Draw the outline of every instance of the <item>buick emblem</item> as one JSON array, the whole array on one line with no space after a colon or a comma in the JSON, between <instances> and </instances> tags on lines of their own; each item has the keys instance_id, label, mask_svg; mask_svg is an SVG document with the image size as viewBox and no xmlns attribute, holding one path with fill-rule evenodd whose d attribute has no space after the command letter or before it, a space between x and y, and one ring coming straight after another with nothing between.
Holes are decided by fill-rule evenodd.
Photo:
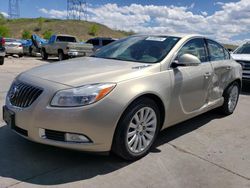
<instances>
[{"instance_id":1,"label":"buick emblem","mask_svg":"<svg viewBox=\"0 0 250 188\"><path fill-rule=\"evenodd\" d=\"M19 91L19 90L18 86L14 86L11 90L9 96L10 99L14 99L18 93Z\"/></svg>"}]
</instances>

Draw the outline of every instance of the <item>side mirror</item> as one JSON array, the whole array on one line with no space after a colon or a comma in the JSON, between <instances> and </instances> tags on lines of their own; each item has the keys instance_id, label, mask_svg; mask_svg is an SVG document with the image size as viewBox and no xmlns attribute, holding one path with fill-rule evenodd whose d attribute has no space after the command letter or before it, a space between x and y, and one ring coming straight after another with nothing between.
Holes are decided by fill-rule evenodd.
<instances>
[{"instance_id":1,"label":"side mirror","mask_svg":"<svg viewBox=\"0 0 250 188\"><path fill-rule=\"evenodd\" d=\"M184 54L180 56L178 60L176 60L172 63L172 67L175 68L179 66L197 66L201 63L200 59L195 56L191 54Z\"/></svg>"}]
</instances>

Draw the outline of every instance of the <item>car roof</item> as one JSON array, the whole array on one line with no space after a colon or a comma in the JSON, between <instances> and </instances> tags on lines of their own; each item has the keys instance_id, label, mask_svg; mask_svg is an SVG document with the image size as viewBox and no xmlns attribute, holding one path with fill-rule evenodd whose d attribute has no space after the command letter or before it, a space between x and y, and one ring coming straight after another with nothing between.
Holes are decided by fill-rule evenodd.
<instances>
[{"instance_id":1,"label":"car roof","mask_svg":"<svg viewBox=\"0 0 250 188\"><path fill-rule=\"evenodd\" d=\"M72 37L76 38L76 37L72 35L62 34L58 34L55 36L60 37Z\"/></svg>"},{"instance_id":2,"label":"car roof","mask_svg":"<svg viewBox=\"0 0 250 188\"><path fill-rule=\"evenodd\" d=\"M175 37L184 38L182 39L186 38L186 39L190 38L199 37L205 38L207 37L197 34L138 34L133 36L153 36L164 37L168 36Z\"/></svg>"},{"instance_id":3,"label":"car roof","mask_svg":"<svg viewBox=\"0 0 250 188\"><path fill-rule=\"evenodd\" d=\"M94 37L96 38L92 38L88 40L98 39L101 40L99 39L104 40L116 40L114 38L108 37Z\"/></svg>"}]
</instances>

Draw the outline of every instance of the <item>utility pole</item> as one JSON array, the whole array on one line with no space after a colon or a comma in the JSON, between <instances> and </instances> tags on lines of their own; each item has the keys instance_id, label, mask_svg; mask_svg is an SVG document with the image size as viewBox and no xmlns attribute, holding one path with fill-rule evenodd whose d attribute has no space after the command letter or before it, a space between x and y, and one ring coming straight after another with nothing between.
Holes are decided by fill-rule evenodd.
<instances>
[{"instance_id":1,"label":"utility pole","mask_svg":"<svg viewBox=\"0 0 250 188\"><path fill-rule=\"evenodd\" d=\"M85 19L83 20L87 21L87 1L85 0L67 0L67 19L76 20L80 20Z\"/></svg>"},{"instance_id":2,"label":"utility pole","mask_svg":"<svg viewBox=\"0 0 250 188\"><path fill-rule=\"evenodd\" d=\"M18 18L20 17L20 13L19 0L9 0L9 9L8 13L10 18L13 19Z\"/></svg>"}]
</instances>

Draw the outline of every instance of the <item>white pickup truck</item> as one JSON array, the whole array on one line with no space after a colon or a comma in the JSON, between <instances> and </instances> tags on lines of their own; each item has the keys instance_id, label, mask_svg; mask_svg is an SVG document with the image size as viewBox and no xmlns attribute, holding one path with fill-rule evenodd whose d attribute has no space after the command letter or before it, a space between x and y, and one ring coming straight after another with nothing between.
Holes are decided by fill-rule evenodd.
<instances>
[{"instance_id":1,"label":"white pickup truck","mask_svg":"<svg viewBox=\"0 0 250 188\"><path fill-rule=\"evenodd\" d=\"M92 55L93 51L93 46L92 44L80 43L78 39L76 37L68 35L54 35L49 39L48 43L42 45L41 54L43 59L46 60L47 60L49 56L57 56L61 62L61 60L64 60L73 57L77 57L88 56Z\"/></svg>"}]
</instances>

